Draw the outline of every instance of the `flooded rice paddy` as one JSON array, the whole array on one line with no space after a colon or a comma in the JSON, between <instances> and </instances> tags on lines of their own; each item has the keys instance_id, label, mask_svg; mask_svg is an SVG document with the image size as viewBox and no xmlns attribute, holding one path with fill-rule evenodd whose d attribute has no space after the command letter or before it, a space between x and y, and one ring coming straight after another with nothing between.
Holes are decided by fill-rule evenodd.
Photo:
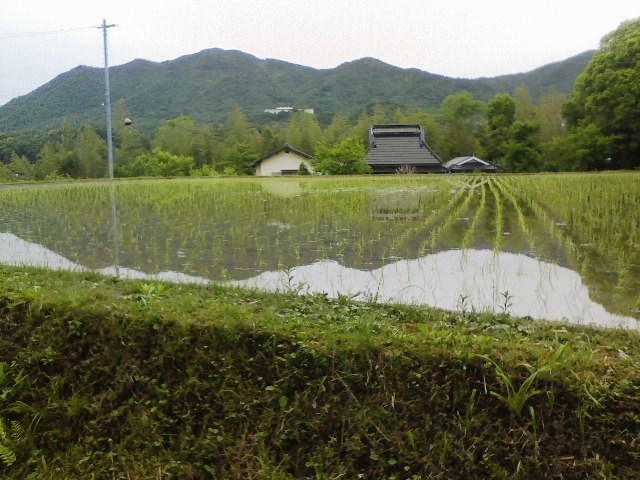
<instances>
[{"instance_id":1,"label":"flooded rice paddy","mask_svg":"<svg viewBox=\"0 0 640 480\"><path fill-rule=\"evenodd\" d=\"M207 283L216 282L274 290L351 296L363 300L432 305L452 310L505 312L536 318L637 328L640 311L640 173L515 176L411 176L342 178L202 179L31 186L0 189L0 263L93 271L147 280Z\"/></svg>"}]
</instances>

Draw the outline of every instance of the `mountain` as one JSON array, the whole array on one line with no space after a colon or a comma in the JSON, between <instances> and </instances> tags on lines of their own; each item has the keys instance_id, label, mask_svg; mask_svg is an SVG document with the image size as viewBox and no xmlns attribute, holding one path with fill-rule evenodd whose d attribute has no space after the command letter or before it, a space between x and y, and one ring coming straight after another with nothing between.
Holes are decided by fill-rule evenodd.
<instances>
[{"instance_id":1,"label":"mountain","mask_svg":"<svg viewBox=\"0 0 640 480\"><path fill-rule=\"evenodd\" d=\"M575 79L593 55L592 51L524 73L490 78L468 79L451 78L414 69L404 69L390 65L373 58L365 58L339 65L335 68L321 70L273 59L263 60L239 51L209 49L198 53L159 63L141 60L110 68L111 101L124 100L137 126L149 132L165 120L186 114L200 122L222 123L234 105L240 105L248 115L258 117L265 109L285 104L301 108L312 108L326 120L333 114L356 115L366 104L389 103L426 109L436 109L447 95L464 90L485 101L500 91L510 92L522 85L528 88L534 99L551 89L567 94L572 91ZM104 69L80 66L62 74L30 93L12 100L0 108L0 133L43 132L61 125L66 118L80 125L88 121L102 126L104 115Z\"/></svg>"}]
</instances>

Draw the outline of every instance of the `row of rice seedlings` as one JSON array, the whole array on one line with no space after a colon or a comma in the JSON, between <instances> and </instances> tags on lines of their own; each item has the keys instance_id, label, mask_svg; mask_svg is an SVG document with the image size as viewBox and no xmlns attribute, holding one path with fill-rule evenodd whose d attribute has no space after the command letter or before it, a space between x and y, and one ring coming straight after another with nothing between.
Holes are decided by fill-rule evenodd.
<instances>
[{"instance_id":1,"label":"row of rice seedlings","mask_svg":"<svg viewBox=\"0 0 640 480\"><path fill-rule=\"evenodd\" d=\"M580 250L578 244L566 232L564 228L565 224L561 217L551 214L549 210L542 205L538 199L541 197L524 196L528 206L546 227L549 234L558 244L562 246L569 259L576 260L580 258ZM522 191L520 182L517 187L519 192L523 192ZM557 259L549 259L554 261Z\"/></svg>"},{"instance_id":2,"label":"row of rice seedlings","mask_svg":"<svg viewBox=\"0 0 640 480\"><path fill-rule=\"evenodd\" d=\"M465 187L468 186L469 177L463 177L461 187L457 189L455 194L451 195L449 191L443 188L439 189L442 194L432 197L431 204L435 203L434 208L431 209L429 214L416 225L406 229L397 236L390 251L395 254L405 245L413 239L420 236L429 231L431 227L439 221L448 216L454 205L462 199L466 191ZM418 251L419 256L423 256L426 250L422 242ZM449 200L439 202L444 199L446 194ZM428 209L428 206L423 206L423 210ZM440 187L443 186L441 181Z\"/></svg>"},{"instance_id":3,"label":"row of rice seedlings","mask_svg":"<svg viewBox=\"0 0 640 480\"><path fill-rule=\"evenodd\" d=\"M590 181L584 183L583 189L593 205L594 209L588 209L572 221L572 229L576 231L586 231L590 238L590 242L595 245L602 256L609 259L607 263L614 266L618 277L616 289L621 294L640 289L640 245L638 241L640 226L638 222L638 216L630 212L637 212L640 205L640 189L638 185L638 175L607 175L599 182Z\"/></svg>"},{"instance_id":4,"label":"row of rice seedlings","mask_svg":"<svg viewBox=\"0 0 640 480\"><path fill-rule=\"evenodd\" d=\"M505 183L503 178L495 178L495 184L501 193L512 205L517 217L519 227L526 237L530 252L535 251L535 239L527 224L522 207L509 187Z\"/></svg>"},{"instance_id":5,"label":"row of rice seedlings","mask_svg":"<svg viewBox=\"0 0 640 480\"><path fill-rule=\"evenodd\" d=\"M503 228L504 219L503 204L499 189L494 184L494 182L489 182L489 188L493 196L496 212L494 234L494 252L499 252L501 249L504 241Z\"/></svg>"},{"instance_id":6,"label":"row of rice seedlings","mask_svg":"<svg viewBox=\"0 0 640 480\"><path fill-rule=\"evenodd\" d=\"M639 230L638 216L629 214L640 205L640 193L638 187L638 174L629 173L624 175L612 174L588 175L561 175L545 177L544 186L540 182L522 181L523 191L533 193L541 204L564 220L568 229L585 244L602 245L604 251L614 251L618 248L633 247L638 238Z\"/></svg>"},{"instance_id":7,"label":"row of rice seedlings","mask_svg":"<svg viewBox=\"0 0 640 480\"><path fill-rule=\"evenodd\" d=\"M586 175L557 175L544 177L544 182L536 182L534 178L518 177L519 189L539 215L545 218L550 228L558 238L563 239L575 267L592 287L592 291L599 301L625 313L636 310L633 299L640 288L640 251L637 247L638 225L637 216L632 214L640 205L639 174L629 173L624 175L612 174Z\"/></svg>"},{"instance_id":8,"label":"row of rice seedlings","mask_svg":"<svg viewBox=\"0 0 640 480\"><path fill-rule=\"evenodd\" d=\"M476 209L473 219L470 226L467 230L462 240L461 247L463 250L468 248L471 241L477 229L479 223L482 216L485 212L486 200L486 193L487 191L486 184L491 182L494 179L490 178L485 181L481 181L480 187L481 191L481 197L479 205Z\"/></svg>"},{"instance_id":9,"label":"row of rice seedlings","mask_svg":"<svg viewBox=\"0 0 640 480\"><path fill-rule=\"evenodd\" d=\"M462 202L453 210L449 212L444 222L432 229L427 239L424 240L420 248L421 253L429 249L434 253L437 249L437 245L438 239L442 233L448 229L452 225L454 221L460 217L461 213L467 210L475 194L475 187L479 184L480 180L476 177L469 183L465 183L465 188L467 189L467 193Z\"/></svg>"}]
</instances>

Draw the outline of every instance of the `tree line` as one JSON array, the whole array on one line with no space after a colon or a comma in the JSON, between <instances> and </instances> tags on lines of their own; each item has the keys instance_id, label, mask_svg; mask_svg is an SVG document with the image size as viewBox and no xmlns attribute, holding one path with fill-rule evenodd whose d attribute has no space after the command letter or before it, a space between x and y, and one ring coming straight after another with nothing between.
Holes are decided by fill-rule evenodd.
<instances>
[{"instance_id":1,"label":"tree line","mask_svg":"<svg viewBox=\"0 0 640 480\"><path fill-rule=\"evenodd\" d=\"M151 136L137 128L134 117L123 101L116 102L113 109L115 176L238 175L252 174L253 162L287 143L316 157L316 170L326 173L363 173L367 171L359 162L339 161L342 156L363 160L370 125L387 123L419 124L424 128L427 142L443 161L462 154L474 154L514 172L567 171L640 167L640 18L626 22L602 39L600 47L577 80L570 99L552 91L534 102L526 87L519 87L512 93L499 93L487 102L476 100L470 92L460 92L446 97L435 112L386 104L369 105L354 119L336 115L325 125L320 124L316 116L301 112L276 117L264 124L257 125L237 106L230 111L225 122L218 125L197 123L187 115L164 121ZM0 135L0 178L42 179L60 176L79 178L101 178L107 174L105 133L88 124L79 128L68 122L43 137ZM125 125L125 118L134 118L133 125Z\"/></svg>"},{"instance_id":2,"label":"tree line","mask_svg":"<svg viewBox=\"0 0 640 480\"><path fill-rule=\"evenodd\" d=\"M487 103L477 100L467 91L446 97L438 111L430 112L390 105L370 105L354 119L335 115L327 126L320 125L316 116L302 112L295 112L283 118L279 116L264 126L255 126L240 107L234 107L222 125L199 124L186 114L169 120L159 126L151 137L133 125L125 125L124 118L134 118L122 101L116 102L113 109L114 171L118 177L233 174L243 175L252 173L252 165L256 160L288 143L298 149L323 159L331 149L335 157L339 151L364 152L370 125L389 123L413 123L422 125L425 130L427 142L443 161L463 153L475 153L515 171L533 171L552 168L551 162L545 164L544 145L554 137L565 134L560 113L564 98L557 94L550 94L535 105L525 87L520 87L513 96L502 92ZM6 136L0 139L0 158L5 165L0 165L5 177L42 179L58 175L76 178L97 178L106 176L107 168L105 135L89 123L79 128L67 122L61 128L50 131L44 139ZM326 173L341 173L332 165L327 165ZM39 151L28 144L42 142Z\"/></svg>"}]
</instances>

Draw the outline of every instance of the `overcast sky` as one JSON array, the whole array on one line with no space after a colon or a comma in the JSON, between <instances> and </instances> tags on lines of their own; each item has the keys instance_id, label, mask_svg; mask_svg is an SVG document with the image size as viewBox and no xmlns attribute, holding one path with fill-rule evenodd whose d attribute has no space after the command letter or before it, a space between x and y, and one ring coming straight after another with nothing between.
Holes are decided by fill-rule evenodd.
<instances>
[{"instance_id":1,"label":"overcast sky","mask_svg":"<svg viewBox=\"0 0 640 480\"><path fill-rule=\"evenodd\" d=\"M137 58L162 61L214 47L241 50L262 58L274 58L323 69L363 57L374 57L398 67L410 67L448 76L472 78L522 72L596 48L602 36L616 28L622 21L640 16L640 2L636 0L482 0L246 0L242 1L198 0L167 1L152 0L0 0L0 106L16 96L26 94L60 74L78 65L104 66L102 32L94 28L104 19L118 26L109 30L110 65L119 65Z\"/></svg>"}]
</instances>

